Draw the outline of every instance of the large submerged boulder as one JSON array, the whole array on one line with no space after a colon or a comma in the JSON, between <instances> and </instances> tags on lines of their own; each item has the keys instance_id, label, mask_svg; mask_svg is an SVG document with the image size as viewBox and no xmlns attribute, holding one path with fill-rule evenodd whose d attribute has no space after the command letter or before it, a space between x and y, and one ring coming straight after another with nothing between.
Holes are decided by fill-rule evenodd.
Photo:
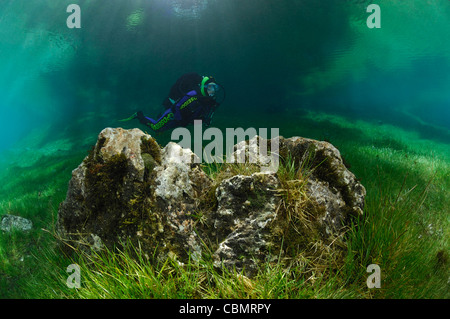
<instances>
[{"instance_id":1,"label":"large submerged boulder","mask_svg":"<svg viewBox=\"0 0 450 319\"><path fill-rule=\"evenodd\" d=\"M66 199L60 206L58 215L57 230L61 238L71 242L71 246L88 251L92 249L100 249L104 246L111 248L116 245L141 242L146 258L171 256L186 257L189 253L198 257L201 251L199 239L193 229L194 224L191 216L194 212L195 197L209 186L210 180L198 164L189 164L187 158L196 156L189 150L185 150L175 143L170 143L162 150L152 137L137 129L130 130L106 128L100 133L96 144L89 154L72 174ZM156 250L158 255L152 256Z\"/></svg>"},{"instance_id":2,"label":"large submerged boulder","mask_svg":"<svg viewBox=\"0 0 450 319\"><path fill-rule=\"evenodd\" d=\"M182 262L199 259L204 251L213 252L215 266L242 271L249 276L256 274L261 263L267 261L294 260L302 254L322 246L337 254L351 217L363 214L365 189L345 166L338 150L329 143L299 137L287 138L277 137L278 152L272 151L268 156L278 156L280 164L272 169L262 169L258 162L248 165L248 174L236 173L225 167L223 174L217 174L214 179L207 175L193 152L171 142L163 148L150 136L137 129L130 130L106 128L99 134L97 142L89 154L73 172L65 201L60 206L58 214L57 231L60 237L72 247L87 251L119 247L129 242L140 245L142 253L151 261L160 261L170 257ZM235 154L252 152L250 145L267 146L272 141L256 138L235 145Z\"/></svg>"}]
</instances>

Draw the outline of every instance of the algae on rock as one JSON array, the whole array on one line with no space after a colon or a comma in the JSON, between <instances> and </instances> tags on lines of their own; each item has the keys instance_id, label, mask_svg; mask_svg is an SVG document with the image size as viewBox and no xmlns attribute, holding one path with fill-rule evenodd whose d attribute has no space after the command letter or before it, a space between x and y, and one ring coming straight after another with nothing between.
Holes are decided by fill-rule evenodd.
<instances>
[{"instance_id":1,"label":"algae on rock","mask_svg":"<svg viewBox=\"0 0 450 319\"><path fill-rule=\"evenodd\" d=\"M241 271L250 276L257 274L260 264L266 262L298 262L318 247L329 250L328 254L342 255L339 244L345 240L344 236L350 217L360 215L363 210L365 189L345 166L338 150L328 143L297 137L287 139L279 137L279 154L273 153L269 156L280 156L281 165L277 171L269 170L258 172L258 163L239 170L234 164L223 164L215 172L214 180L206 174L190 149L184 149L175 143L169 143L163 148L150 136L137 129L130 130L106 128L99 135L96 145L80 166L73 171L66 199L61 205L58 213L57 230L60 237L73 248L85 250L120 247L125 241L139 244L147 259L162 261L170 257L182 262L199 260L206 249L211 252L217 267L224 267ZM250 143L240 143L235 146L235 152L249 152L245 147ZM261 140L257 146L269 145L270 140Z\"/></svg>"}]
</instances>

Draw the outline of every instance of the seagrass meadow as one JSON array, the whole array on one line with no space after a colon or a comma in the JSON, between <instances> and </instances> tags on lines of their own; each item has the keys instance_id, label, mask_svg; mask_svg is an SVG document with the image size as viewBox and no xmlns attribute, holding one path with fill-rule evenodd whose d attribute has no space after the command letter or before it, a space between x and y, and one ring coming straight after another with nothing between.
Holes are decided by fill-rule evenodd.
<instances>
[{"instance_id":1,"label":"seagrass meadow","mask_svg":"<svg viewBox=\"0 0 450 319\"><path fill-rule=\"evenodd\" d=\"M156 299L304 299L448 299L450 295L450 109L448 91L450 80L450 44L446 40L449 34L450 2L442 0L375 1L251 0L123 0L96 1L4 0L0 5L0 216L15 215L33 221L31 230L0 230L0 298L45 299L147 298ZM276 263L260 263L258 274L250 279L239 272L215 268L211 252L204 248L201 259L182 264L171 258L150 264L138 245L125 244L120 251L106 249L90 254L80 250L67 254L61 251L55 229L59 206L65 199L72 172L90 152L100 131L106 127L138 128L152 135L162 147L172 140L170 131L156 134L136 120L118 122L139 110L155 118L164 109L161 103L178 77L188 72L214 76L226 92L226 98L214 114L212 125L225 132L227 128L279 128L279 133L286 138L298 136L329 142L339 149L346 165L366 189L364 214L354 219L345 233L345 243L339 256L327 253L327 246L314 246L287 269ZM291 209L304 194L300 184L291 181L302 175L301 170L286 159L278 168L284 191L285 206ZM202 168L212 179L220 180L231 170L237 174L249 174L250 166L203 163ZM67 266L77 263L81 270L80 289L67 286ZM367 266L377 264L381 271L380 288L369 288ZM67 19L77 19L66 8L75 2L80 8L80 28L70 28ZM379 4L380 28L369 26L378 18L366 9L372 3ZM199 226L204 220L200 210L196 216ZM202 205L215 205L214 201L205 201Z\"/></svg>"}]
</instances>

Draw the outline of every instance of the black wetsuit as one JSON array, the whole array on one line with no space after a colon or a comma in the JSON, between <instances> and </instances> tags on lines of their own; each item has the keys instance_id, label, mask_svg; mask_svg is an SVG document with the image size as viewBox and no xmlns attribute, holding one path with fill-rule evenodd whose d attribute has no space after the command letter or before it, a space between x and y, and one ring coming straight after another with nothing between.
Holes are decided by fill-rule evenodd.
<instances>
[{"instance_id":1,"label":"black wetsuit","mask_svg":"<svg viewBox=\"0 0 450 319\"><path fill-rule=\"evenodd\" d=\"M203 77L195 73L187 73L180 77L172 87L168 97L162 102L166 109L156 120L148 117L144 116L142 112L138 112L138 118L141 123L148 126L157 133L178 127L184 127L194 122L194 120L202 120L204 125L209 126L211 122L213 114L218 104L213 97L205 96L201 93L200 84Z\"/></svg>"}]
</instances>

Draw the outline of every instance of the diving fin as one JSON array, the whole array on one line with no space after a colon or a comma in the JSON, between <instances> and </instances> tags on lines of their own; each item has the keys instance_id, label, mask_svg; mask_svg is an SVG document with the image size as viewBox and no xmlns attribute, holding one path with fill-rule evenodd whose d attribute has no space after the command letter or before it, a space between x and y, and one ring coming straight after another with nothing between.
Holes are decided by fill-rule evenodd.
<instances>
[{"instance_id":1,"label":"diving fin","mask_svg":"<svg viewBox=\"0 0 450 319\"><path fill-rule=\"evenodd\" d=\"M135 113L128 118L120 120L118 121L123 122L124 122L132 120L136 118L137 118L137 112Z\"/></svg>"}]
</instances>

